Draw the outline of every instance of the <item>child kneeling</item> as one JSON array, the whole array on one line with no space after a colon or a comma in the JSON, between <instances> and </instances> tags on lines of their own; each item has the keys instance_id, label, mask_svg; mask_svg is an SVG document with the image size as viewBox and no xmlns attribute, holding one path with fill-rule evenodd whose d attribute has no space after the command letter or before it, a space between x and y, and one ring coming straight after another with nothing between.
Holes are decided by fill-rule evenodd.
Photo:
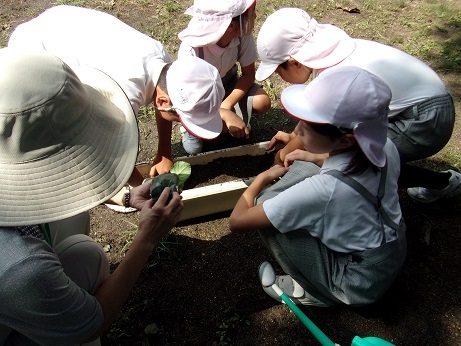
<instances>
[{"instance_id":1,"label":"child kneeling","mask_svg":"<svg viewBox=\"0 0 461 346\"><path fill-rule=\"evenodd\" d=\"M286 294L298 304L325 306L340 304L359 306L375 302L384 294L399 273L406 255L405 227L399 203L397 183L400 169L399 155L395 146L387 137L387 116L391 93L389 87L378 77L359 67L331 67L308 85L294 85L285 89L281 96L283 106L289 115L300 120L296 129L297 135L307 151L297 150L287 155L283 165L276 165L258 175L238 201L230 217L229 223L231 232L243 232L258 230L263 240L281 267L288 275L277 276L276 282ZM326 155L321 168L307 161L309 153ZM270 287L264 289L273 298L281 300Z\"/></svg>"}]
</instances>

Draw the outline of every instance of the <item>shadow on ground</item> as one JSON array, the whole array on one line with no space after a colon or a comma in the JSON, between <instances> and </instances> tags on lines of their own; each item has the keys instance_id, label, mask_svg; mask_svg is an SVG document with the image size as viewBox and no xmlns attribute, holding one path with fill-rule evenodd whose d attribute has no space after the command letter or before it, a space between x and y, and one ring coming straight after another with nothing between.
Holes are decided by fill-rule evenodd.
<instances>
[{"instance_id":1,"label":"shadow on ground","mask_svg":"<svg viewBox=\"0 0 461 346\"><path fill-rule=\"evenodd\" d=\"M280 344L301 345L314 345L319 344L287 307L269 298L262 290L256 274L260 262L267 259L276 264L256 233L241 235L227 233L227 212L178 225L173 247L176 254L169 259L155 260L144 272L131 301L126 305L138 308L135 316L130 316L130 326L155 324L159 329L155 334L146 335L143 330L128 330L123 326L123 333L141 338L153 345L272 345ZM354 336L378 336L399 345L458 345L461 332L460 316L461 303L458 297L461 286L461 264L459 247L460 237L457 211L461 206L461 201L457 198L446 199L430 206L421 205L412 201L402 193L402 206L408 226L408 257L402 272L387 294L376 304L367 308L355 309L341 307L327 308L301 307L307 316L333 341L342 345L350 344ZM130 340L116 333L117 324L102 342L107 345L123 345ZM208 240L203 239L213 232L213 236ZM136 324L133 318L142 322Z\"/></svg>"}]
</instances>

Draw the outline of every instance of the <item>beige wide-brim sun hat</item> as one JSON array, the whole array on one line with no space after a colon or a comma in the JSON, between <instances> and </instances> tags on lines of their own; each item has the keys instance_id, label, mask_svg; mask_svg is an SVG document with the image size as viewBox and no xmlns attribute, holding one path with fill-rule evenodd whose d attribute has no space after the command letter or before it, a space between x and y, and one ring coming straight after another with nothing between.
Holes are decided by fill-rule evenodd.
<instances>
[{"instance_id":1,"label":"beige wide-brim sun hat","mask_svg":"<svg viewBox=\"0 0 461 346\"><path fill-rule=\"evenodd\" d=\"M0 226L21 226L45 223L70 217L97 206L114 195L125 185L135 166L138 146L138 130L135 115L127 97L115 81L100 71L87 67L73 71L58 58L44 51L27 51L4 47L0 52L0 156L0 179L2 183L3 196L0 203Z\"/></svg>"}]
</instances>

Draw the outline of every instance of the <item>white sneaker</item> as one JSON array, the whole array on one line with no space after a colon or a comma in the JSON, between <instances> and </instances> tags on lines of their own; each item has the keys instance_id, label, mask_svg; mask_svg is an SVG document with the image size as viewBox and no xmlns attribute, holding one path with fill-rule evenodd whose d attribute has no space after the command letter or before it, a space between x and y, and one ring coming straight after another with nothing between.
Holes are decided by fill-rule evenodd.
<instances>
[{"instance_id":1,"label":"white sneaker","mask_svg":"<svg viewBox=\"0 0 461 346\"><path fill-rule=\"evenodd\" d=\"M297 304L297 298L303 298L305 290L289 275L278 275L275 279L275 284L288 296ZM282 300L278 294L270 287L263 287L263 290L270 296L277 301L282 302Z\"/></svg>"},{"instance_id":2,"label":"white sneaker","mask_svg":"<svg viewBox=\"0 0 461 346\"><path fill-rule=\"evenodd\" d=\"M289 275L275 275L274 269L270 263L265 261L260 264L258 271L258 275L264 291L272 298L280 302L285 303L272 286L275 284L295 305L310 305L322 307L328 306L328 305L317 299L304 290L302 286Z\"/></svg>"},{"instance_id":3,"label":"white sneaker","mask_svg":"<svg viewBox=\"0 0 461 346\"><path fill-rule=\"evenodd\" d=\"M448 186L442 189L429 189L421 187L417 187L409 188L407 190L408 195L415 200L422 203L431 203L437 200L442 197L447 197L455 195L461 193L461 174L453 170L443 171L451 173L449 180Z\"/></svg>"}]
</instances>

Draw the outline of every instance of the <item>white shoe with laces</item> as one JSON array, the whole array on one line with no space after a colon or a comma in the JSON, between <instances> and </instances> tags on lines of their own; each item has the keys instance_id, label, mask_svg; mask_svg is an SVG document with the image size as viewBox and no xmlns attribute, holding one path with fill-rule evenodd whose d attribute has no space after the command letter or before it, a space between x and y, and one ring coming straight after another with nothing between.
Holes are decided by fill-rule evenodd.
<instances>
[{"instance_id":1,"label":"white shoe with laces","mask_svg":"<svg viewBox=\"0 0 461 346\"><path fill-rule=\"evenodd\" d=\"M461 194L461 173L451 170L447 171L443 171L451 174L449 181L448 186L442 189L429 189L422 187L418 187L408 188L407 192L410 197L415 200L422 203L431 203L437 200L442 197L447 197L459 194Z\"/></svg>"}]
</instances>

